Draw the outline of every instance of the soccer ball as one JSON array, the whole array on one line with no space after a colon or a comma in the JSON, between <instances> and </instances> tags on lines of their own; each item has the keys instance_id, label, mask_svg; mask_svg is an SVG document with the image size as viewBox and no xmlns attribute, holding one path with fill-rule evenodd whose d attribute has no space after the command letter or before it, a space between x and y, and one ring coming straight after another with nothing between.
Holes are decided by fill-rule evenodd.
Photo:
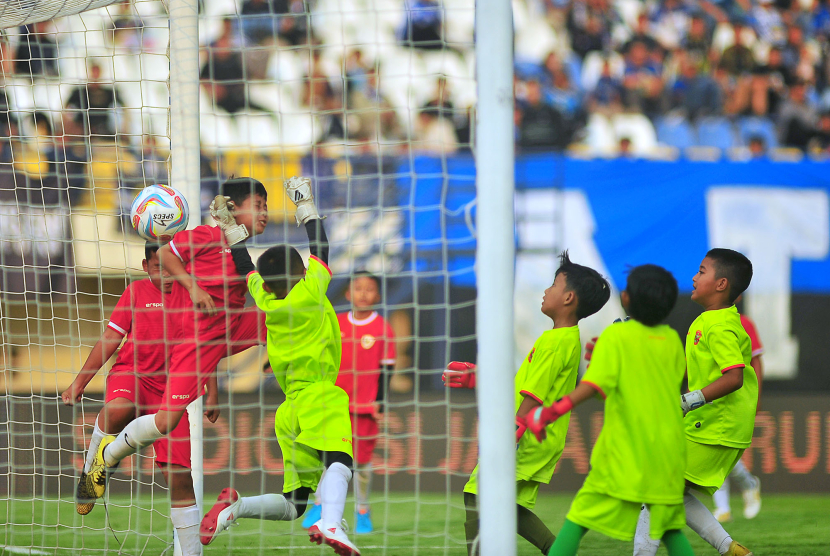
<instances>
[{"instance_id":1,"label":"soccer ball","mask_svg":"<svg viewBox=\"0 0 830 556\"><path fill-rule=\"evenodd\" d=\"M146 187L137 195L132 204L130 218L132 224L139 236L149 241L157 241L161 239L170 239L178 232L187 228L189 216L189 208L183 195L178 191L170 186L155 184Z\"/></svg>"}]
</instances>

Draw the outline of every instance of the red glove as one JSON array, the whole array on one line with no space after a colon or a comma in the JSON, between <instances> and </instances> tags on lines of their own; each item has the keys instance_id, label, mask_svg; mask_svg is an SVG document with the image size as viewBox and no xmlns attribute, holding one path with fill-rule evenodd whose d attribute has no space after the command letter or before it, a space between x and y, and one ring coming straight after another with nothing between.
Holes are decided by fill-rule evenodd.
<instances>
[{"instance_id":1,"label":"red glove","mask_svg":"<svg viewBox=\"0 0 830 556\"><path fill-rule=\"evenodd\" d=\"M545 439L546 435L546 426L555 421L560 417L573 409L573 403L568 395L548 407L539 407L527 414L524 420L528 429L534 434L539 442Z\"/></svg>"},{"instance_id":2,"label":"red glove","mask_svg":"<svg viewBox=\"0 0 830 556\"><path fill-rule=\"evenodd\" d=\"M527 423L523 417L516 416L516 433L515 440L517 445L521 439L527 428Z\"/></svg>"},{"instance_id":3,"label":"red glove","mask_svg":"<svg viewBox=\"0 0 830 556\"><path fill-rule=\"evenodd\" d=\"M453 361L448 364L446 369L442 375L442 380L446 387L455 388L463 388L474 389L476 385L476 365L470 363Z\"/></svg>"},{"instance_id":4,"label":"red glove","mask_svg":"<svg viewBox=\"0 0 830 556\"><path fill-rule=\"evenodd\" d=\"M586 343L586 352L584 356L584 359L589 362L591 361L593 351L595 347L598 337L593 337L590 341Z\"/></svg>"}]
</instances>

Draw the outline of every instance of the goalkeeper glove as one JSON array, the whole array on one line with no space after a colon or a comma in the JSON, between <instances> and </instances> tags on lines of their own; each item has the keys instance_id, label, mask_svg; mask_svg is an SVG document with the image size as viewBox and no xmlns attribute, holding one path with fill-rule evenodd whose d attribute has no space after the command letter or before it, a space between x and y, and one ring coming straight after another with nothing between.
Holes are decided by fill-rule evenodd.
<instances>
[{"instance_id":1,"label":"goalkeeper glove","mask_svg":"<svg viewBox=\"0 0 830 556\"><path fill-rule=\"evenodd\" d=\"M228 243L231 246L244 241L249 237L249 233L247 229L244 225L237 224L235 219L231 213L236 209L234 204L228 196L217 195L210 204L209 209L211 216L223 232Z\"/></svg>"},{"instance_id":2,"label":"goalkeeper glove","mask_svg":"<svg viewBox=\"0 0 830 556\"><path fill-rule=\"evenodd\" d=\"M284 181L284 187L288 196L296 206L295 218L298 226L306 223L310 220L321 219L314 203L314 198L311 189L311 182L310 178L304 177L292 177Z\"/></svg>"},{"instance_id":3,"label":"goalkeeper glove","mask_svg":"<svg viewBox=\"0 0 830 556\"><path fill-rule=\"evenodd\" d=\"M457 362L453 361L448 364L446 369L442 375L442 380L447 388L463 388L474 389L476 385L476 365L465 362Z\"/></svg>"},{"instance_id":4,"label":"goalkeeper glove","mask_svg":"<svg viewBox=\"0 0 830 556\"><path fill-rule=\"evenodd\" d=\"M701 407L707 403L701 390L694 390L696 391L689 392L685 394L681 394L681 406L684 416L691 411Z\"/></svg>"},{"instance_id":5,"label":"goalkeeper glove","mask_svg":"<svg viewBox=\"0 0 830 556\"><path fill-rule=\"evenodd\" d=\"M527 427L536 437L539 442L543 441L546 436L546 426L554 422L560 417L564 415L573 409L573 402L569 396L565 396L548 407L539 407L525 415L525 420Z\"/></svg>"},{"instance_id":6,"label":"goalkeeper glove","mask_svg":"<svg viewBox=\"0 0 830 556\"><path fill-rule=\"evenodd\" d=\"M527 423L523 417L516 416L515 422L516 424L515 440L518 448L518 444L520 441L527 428Z\"/></svg>"}]
</instances>

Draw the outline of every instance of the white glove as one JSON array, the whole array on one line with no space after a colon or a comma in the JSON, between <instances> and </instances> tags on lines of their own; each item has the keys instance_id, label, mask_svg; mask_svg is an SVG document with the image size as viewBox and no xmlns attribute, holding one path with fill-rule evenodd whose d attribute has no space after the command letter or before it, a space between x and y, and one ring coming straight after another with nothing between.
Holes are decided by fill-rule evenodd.
<instances>
[{"instance_id":1,"label":"white glove","mask_svg":"<svg viewBox=\"0 0 830 556\"><path fill-rule=\"evenodd\" d=\"M222 230L229 245L231 246L246 240L249 236L247 228L243 225L237 224L232 214L235 209L234 203L227 196L217 195L210 204L209 209L211 216L217 224Z\"/></svg>"},{"instance_id":2,"label":"white glove","mask_svg":"<svg viewBox=\"0 0 830 556\"><path fill-rule=\"evenodd\" d=\"M681 395L681 406L684 416L691 411L701 407L707 403L700 389Z\"/></svg>"},{"instance_id":3,"label":"white glove","mask_svg":"<svg viewBox=\"0 0 830 556\"><path fill-rule=\"evenodd\" d=\"M316 208L311 188L311 182L310 178L304 177L292 177L284 181L284 187L289 198L296 206L295 218L298 226L304 224L310 220L321 219Z\"/></svg>"}]
</instances>

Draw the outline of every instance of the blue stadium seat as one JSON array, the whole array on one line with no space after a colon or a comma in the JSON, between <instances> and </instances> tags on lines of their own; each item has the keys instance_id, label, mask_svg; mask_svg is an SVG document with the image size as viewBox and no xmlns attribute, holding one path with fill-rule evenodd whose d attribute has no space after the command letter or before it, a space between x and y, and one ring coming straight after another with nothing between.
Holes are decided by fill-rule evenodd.
<instances>
[{"instance_id":1,"label":"blue stadium seat","mask_svg":"<svg viewBox=\"0 0 830 556\"><path fill-rule=\"evenodd\" d=\"M713 147L725 150L737 146L737 141L733 127L728 119L721 117L708 117L700 120L697 127L698 135L698 143L700 146Z\"/></svg>"},{"instance_id":2,"label":"blue stadium seat","mask_svg":"<svg viewBox=\"0 0 830 556\"><path fill-rule=\"evenodd\" d=\"M660 144L682 149L698 145L697 136L694 128L683 116L667 116L658 120L656 127L657 139Z\"/></svg>"},{"instance_id":3,"label":"blue stadium seat","mask_svg":"<svg viewBox=\"0 0 830 556\"><path fill-rule=\"evenodd\" d=\"M774 123L769 118L761 117L745 117L738 120L738 132L741 145L748 146L751 138L757 136L761 137L765 142L767 149L778 148L778 141Z\"/></svg>"}]
</instances>

